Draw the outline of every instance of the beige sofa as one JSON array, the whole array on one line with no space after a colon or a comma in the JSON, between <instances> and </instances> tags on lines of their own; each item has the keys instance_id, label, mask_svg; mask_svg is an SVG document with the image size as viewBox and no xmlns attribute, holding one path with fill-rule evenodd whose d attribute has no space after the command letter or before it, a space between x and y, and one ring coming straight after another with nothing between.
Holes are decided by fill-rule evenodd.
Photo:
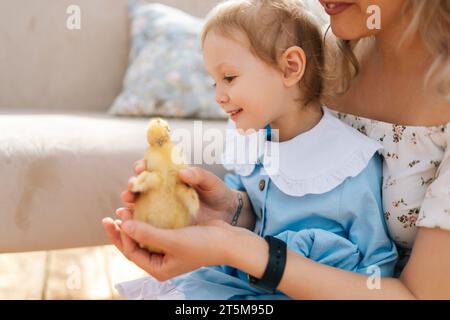
<instances>
[{"instance_id":1,"label":"beige sofa","mask_svg":"<svg viewBox=\"0 0 450 320\"><path fill-rule=\"evenodd\" d=\"M133 171L132 164L142 157L146 147L145 128L149 119L116 118L105 114L119 92L127 66L129 43L129 25L126 0L0 0L0 168L0 253L57 249L106 244L107 239L101 225L101 218L114 215L115 209L122 205L120 195ZM217 0L165 0L160 2L175 6L202 17ZM81 30L71 31L66 28L67 7L74 4L81 8ZM171 120L172 127L193 130L193 120ZM225 121L204 121L204 128L225 128ZM219 164L208 168L220 176L225 172ZM194 148L203 148L198 142Z\"/></svg>"},{"instance_id":2,"label":"beige sofa","mask_svg":"<svg viewBox=\"0 0 450 320\"><path fill-rule=\"evenodd\" d=\"M107 239L101 225L101 218L114 215L115 209L122 205L120 195L133 171L132 164L143 156L146 145L144 137L148 119L119 118L105 114L120 90L127 66L130 41L126 0L1 0L0 5L0 248L0 253L58 249L107 244ZM160 0L160 2L177 7L197 16L204 16L218 0ZM71 5L78 5L81 10L81 30L70 30L66 27L67 9ZM193 120L171 119L171 127L193 130ZM211 128L225 129L226 121L203 121L204 130ZM204 166L221 177L225 172L221 165ZM311 3L313 12L320 12L318 0L303 0ZM194 146L198 152L204 148L200 140Z\"/></svg>"}]
</instances>

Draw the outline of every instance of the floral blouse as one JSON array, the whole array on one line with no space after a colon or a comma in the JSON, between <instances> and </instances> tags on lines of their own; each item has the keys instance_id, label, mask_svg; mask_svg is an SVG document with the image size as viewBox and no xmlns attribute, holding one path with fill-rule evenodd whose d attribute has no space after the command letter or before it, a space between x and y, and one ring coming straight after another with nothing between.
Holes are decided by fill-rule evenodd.
<instances>
[{"instance_id":1,"label":"floral blouse","mask_svg":"<svg viewBox=\"0 0 450 320\"><path fill-rule=\"evenodd\" d=\"M402 126L341 113L330 110L337 117L366 135L380 142L384 148L381 152L384 162L383 202L386 222L392 238L397 244L400 250L405 248L408 252L413 246L416 234L416 227L438 228L450 230L450 123L434 127Z\"/></svg>"}]
</instances>

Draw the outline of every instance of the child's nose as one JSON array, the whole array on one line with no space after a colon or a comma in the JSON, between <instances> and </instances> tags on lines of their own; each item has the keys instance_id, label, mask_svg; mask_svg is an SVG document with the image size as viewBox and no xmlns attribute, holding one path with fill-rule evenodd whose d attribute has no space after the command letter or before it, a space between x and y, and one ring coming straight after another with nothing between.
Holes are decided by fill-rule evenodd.
<instances>
[{"instance_id":1,"label":"child's nose","mask_svg":"<svg viewBox=\"0 0 450 320\"><path fill-rule=\"evenodd\" d=\"M227 103L229 99L227 95L223 93L217 92L216 95L216 99L217 103L223 105L221 104Z\"/></svg>"}]
</instances>

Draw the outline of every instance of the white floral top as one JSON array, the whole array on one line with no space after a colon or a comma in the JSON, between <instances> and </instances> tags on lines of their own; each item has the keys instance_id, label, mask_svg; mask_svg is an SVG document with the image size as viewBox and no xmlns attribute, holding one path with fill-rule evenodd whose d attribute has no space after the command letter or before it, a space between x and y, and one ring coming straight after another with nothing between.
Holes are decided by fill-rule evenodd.
<instances>
[{"instance_id":1,"label":"white floral top","mask_svg":"<svg viewBox=\"0 0 450 320\"><path fill-rule=\"evenodd\" d=\"M439 228L450 230L450 124L433 127L403 126L336 112L329 110L337 117L366 135L380 142L385 147L381 152L384 159L383 201L386 221L391 235L399 247L405 249L411 249L414 243L416 232L416 227Z\"/></svg>"}]
</instances>

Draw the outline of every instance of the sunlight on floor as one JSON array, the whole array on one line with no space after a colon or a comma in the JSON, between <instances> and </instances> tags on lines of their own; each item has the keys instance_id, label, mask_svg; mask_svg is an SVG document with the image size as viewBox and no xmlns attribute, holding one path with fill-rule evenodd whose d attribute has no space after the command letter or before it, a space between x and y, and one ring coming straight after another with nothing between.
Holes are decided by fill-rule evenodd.
<instances>
[{"instance_id":1,"label":"sunlight on floor","mask_svg":"<svg viewBox=\"0 0 450 320\"><path fill-rule=\"evenodd\" d=\"M106 246L55 251L12 254L0 254L0 299L10 299L55 300L68 299L72 300L99 299L103 300L120 299L118 292L114 289L114 285L120 282L132 280L146 276L146 273L124 258L114 246Z\"/></svg>"}]
</instances>

